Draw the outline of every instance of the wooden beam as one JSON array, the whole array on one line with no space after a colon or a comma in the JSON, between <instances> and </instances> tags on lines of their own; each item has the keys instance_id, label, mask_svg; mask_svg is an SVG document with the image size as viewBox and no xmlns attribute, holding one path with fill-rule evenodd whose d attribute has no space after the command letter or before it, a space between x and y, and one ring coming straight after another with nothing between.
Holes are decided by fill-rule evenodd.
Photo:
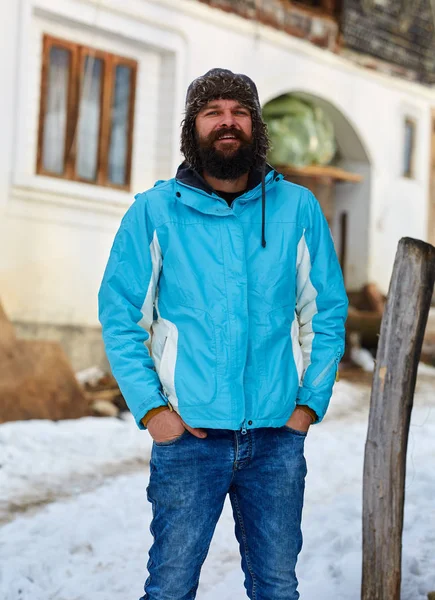
<instances>
[{"instance_id":1,"label":"wooden beam","mask_svg":"<svg viewBox=\"0 0 435 600\"><path fill-rule=\"evenodd\" d=\"M407 445L417 370L435 279L435 248L421 241L404 238L399 242L387 302L382 321L372 389L368 431L365 450L363 493L363 551L362 600L400 600L401 556Z\"/></svg>"},{"instance_id":2,"label":"wooden beam","mask_svg":"<svg viewBox=\"0 0 435 600\"><path fill-rule=\"evenodd\" d=\"M337 181L356 183L363 181L363 176L359 174L349 172L338 167L330 166L311 165L304 167L297 167L290 165L276 165L275 168L286 176L294 176L312 178L324 178Z\"/></svg>"},{"instance_id":3,"label":"wooden beam","mask_svg":"<svg viewBox=\"0 0 435 600\"><path fill-rule=\"evenodd\" d=\"M428 217L428 236L427 241L435 246L435 109L432 109L431 114L431 135L430 158L429 188Z\"/></svg>"},{"instance_id":4,"label":"wooden beam","mask_svg":"<svg viewBox=\"0 0 435 600\"><path fill-rule=\"evenodd\" d=\"M347 274L346 271L346 267L348 235L348 212L342 212L340 216L340 240L339 245L340 251L339 260L342 271L345 284L346 285Z\"/></svg>"}]
</instances>

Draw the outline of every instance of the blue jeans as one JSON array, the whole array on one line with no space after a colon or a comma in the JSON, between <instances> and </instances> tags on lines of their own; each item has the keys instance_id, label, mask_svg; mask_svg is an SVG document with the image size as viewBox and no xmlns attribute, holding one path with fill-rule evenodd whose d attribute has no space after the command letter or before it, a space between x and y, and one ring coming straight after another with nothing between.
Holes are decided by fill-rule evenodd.
<instances>
[{"instance_id":1,"label":"blue jeans","mask_svg":"<svg viewBox=\"0 0 435 600\"><path fill-rule=\"evenodd\" d=\"M297 600L299 596L295 571L297 558L302 546L301 522L306 464L303 451L305 434L286 427L250 429L244 434L238 431L207 429L208 437L200 440L186 431L178 438L168 443L153 444L148 491L148 499L153 505L153 518L150 528L155 540L150 550L148 566L149 576L145 584L145 594L140 600L190 600L196 597L201 568L208 552L209 546L227 494L229 494L234 514L236 536L239 543L247 596L254 600Z\"/></svg>"}]
</instances>

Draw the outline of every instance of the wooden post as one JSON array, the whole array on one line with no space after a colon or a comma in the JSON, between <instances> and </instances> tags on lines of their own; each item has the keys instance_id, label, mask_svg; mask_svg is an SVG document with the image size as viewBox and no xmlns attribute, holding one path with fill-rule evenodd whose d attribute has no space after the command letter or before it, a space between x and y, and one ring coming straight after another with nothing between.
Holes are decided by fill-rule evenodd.
<instances>
[{"instance_id":1,"label":"wooden post","mask_svg":"<svg viewBox=\"0 0 435 600\"><path fill-rule=\"evenodd\" d=\"M435 247L420 241L404 237L399 243L387 302L382 322L372 389L369 422L365 451L363 490L363 551L362 600L400 600L401 559L406 456L409 428L418 364L435 280Z\"/></svg>"}]
</instances>

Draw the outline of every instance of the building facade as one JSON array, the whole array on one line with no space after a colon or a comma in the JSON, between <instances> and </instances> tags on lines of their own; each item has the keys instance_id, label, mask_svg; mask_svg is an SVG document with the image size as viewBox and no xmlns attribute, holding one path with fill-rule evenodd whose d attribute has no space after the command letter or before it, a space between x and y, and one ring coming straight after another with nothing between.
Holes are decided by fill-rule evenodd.
<instances>
[{"instance_id":1,"label":"building facade","mask_svg":"<svg viewBox=\"0 0 435 600\"><path fill-rule=\"evenodd\" d=\"M1 95L0 184L0 300L22 336L60 339L77 369L104 361L97 315L97 293L114 234L135 193L151 187L156 180L172 177L180 160L179 137L186 87L192 79L217 65L248 74L256 81L262 105L283 94L296 94L322 107L334 124L338 150L335 166L363 176L361 183L337 182L331 227L345 261L346 285L351 292L372 281L386 293L398 240L404 235L435 242L433 156L435 94L431 86L434 73L429 50L418 59L397 57L367 47L367 29L361 29L364 20L376 17L382 40L386 26L380 17L392 9L387 0L285 2L281 0L176 0L22 0L12 3L0 0L3 53L3 91ZM426 29L433 45L433 24L428 0ZM415 35L414 24L397 37Z\"/></svg>"}]
</instances>

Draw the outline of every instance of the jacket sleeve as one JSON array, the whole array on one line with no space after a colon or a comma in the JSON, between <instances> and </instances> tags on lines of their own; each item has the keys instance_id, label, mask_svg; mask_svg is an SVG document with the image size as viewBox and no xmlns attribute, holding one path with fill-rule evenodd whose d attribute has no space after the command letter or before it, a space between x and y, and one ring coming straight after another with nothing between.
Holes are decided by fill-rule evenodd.
<instances>
[{"instance_id":1,"label":"jacket sleeve","mask_svg":"<svg viewBox=\"0 0 435 600\"><path fill-rule=\"evenodd\" d=\"M302 351L304 369L301 383L298 391L297 404L309 406L316 414L318 423L322 420L327 410L336 376L338 365L344 352L345 336L345 322L347 315L348 302L341 271L328 225L317 201L311 193L307 191L308 197L305 229L298 245L297 268L297 303L296 308L299 324L299 339Z\"/></svg>"},{"instance_id":2,"label":"jacket sleeve","mask_svg":"<svg viewBox=\"0 0 435 600\"><path fill-rule=\"evenodd\" d=\"M162 261L162 256L156 232L147 213L146 198L145 195L138 197L126 214L116 235L112 248L99 293L99 316L102 326L104 343L111 368L131 412L140 428L144 429L141 419L150 410L159 406L164 406L167 402L161 391L161 385L150 353L151 329L154 311L154 302Z\"/></svg>"}]
</instances>

